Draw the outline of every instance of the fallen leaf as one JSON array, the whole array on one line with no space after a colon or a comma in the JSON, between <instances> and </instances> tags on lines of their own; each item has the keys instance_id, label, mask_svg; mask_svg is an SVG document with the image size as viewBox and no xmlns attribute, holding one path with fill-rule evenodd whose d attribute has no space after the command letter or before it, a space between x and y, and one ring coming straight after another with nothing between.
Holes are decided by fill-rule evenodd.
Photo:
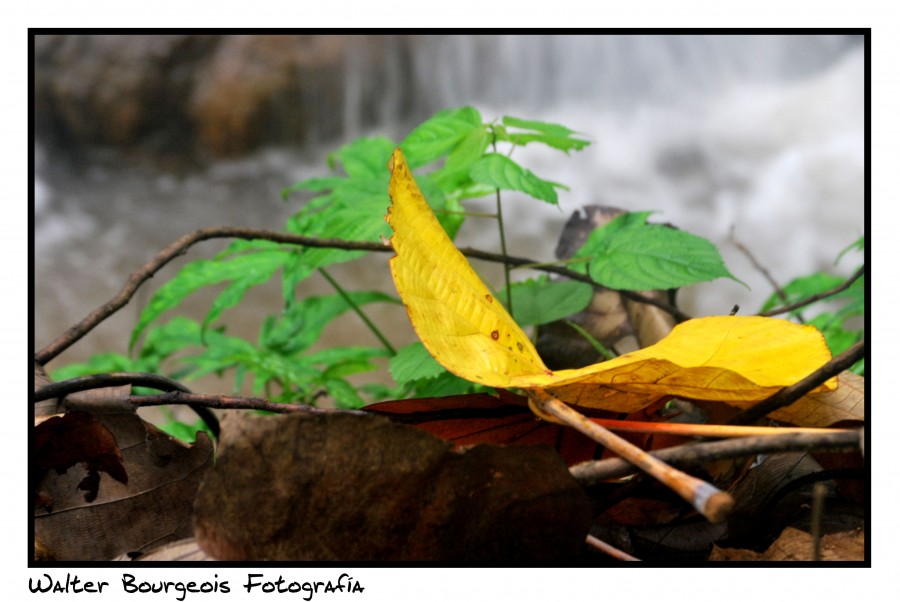
<instances>
[{"instance_id":1,"label":"fallen leaf","mask_svg":"<svg viewBox=\"0 0 900 602\"><path fill-rule=\"evenodd\" d=\"M212 444L205 434L199 432L195 445L188 446L170 437L144 421L132 411L92 415L115 437L122 457L122 464L128 476L127 485L100 473L97 498L93 503L86 503L75 488L89 473L79 464L62 475L49 471L38 486L53 500L52 510L37 504L34 510L34 533L56 560L104 561L120 555L191 535L192 505L199 482L212 460Z\"/></svg>"},{"instance_id":2,"label":"fallen leaf","mask_svg":"<svg viewBox=\"0 0 900 602\"><path fill-rule=\"evenodd\" d=\"M128 484L128 474L122 463L122 456L115 437L103 423L86 412L75 410L60 416L53 416L35 426L31 457L33 469L39 471L38 478L42 478L44 471L52 470L59 474L64 474L76 464L82 464L85 475L76 488L84 492L84 501L91 503L97 498L100 479L100 472L104 472L121 483ZM42 501L42 505L53 504L53 498L47 494L50 499Z\"/></svg>"},{"instance_id":3,"label":"fallen leaf","mask_svg":"<svg viewBox=\"0 0 900 602\"><path fill-rule=\"evenodd\" d=\"M828 427L842 421L865 421L865 378L850 371L845 371L837 376L838 385L835 390L808 394L790 405L770 413L770 418L799 426L810 427Z\"/></svg>"},{"instance_id":4,"label":"fallen leaf","mask_svg":"<svg viewBox=\"0 0 900 602\"><path fill-rule=\"evenodd\" d=\"M505 445L544 445L554 448L568 465L595 459L599 449L597 442L575 430L537 419L528 407L527 398L504 392L500 398L484 394L472 394L433 398L411 399L381 402L365 406L365 411L385 416L395 422L410 425L430 433L457 446L480 444Z\"/></svg>"},{"instance_id":5,"label":"fallen leaf","mask_svg":"<svg viewBox=\"0 0 900 602\"><path fill-rule=\"evenodd\" d=\"M204 552L222 561L253 560L503 562L542 562L574 558L582 549L590 521L590 501L554 451L544 446L501 447L478 445L456 454L448 444L425 432L378 417L336 413L321 415L245 416L224 420L217 464L203 481L195 506L195 536Z\"/></svg>"},{"instance_id":6,"label":"fallen leaf","mask_svg":"<svg viewBox=\"0 0 900 602\"><path fill-rule=\"evenodd\" d=\"M829 361L831 356L821 334L814 327L799 325L775 318L723 316L694 319L680 324L657 344L589 367L552 372L546 367L528 337L493 296L443 230L417 186L399 148L389 162L391 206L386 219L394 231L390 241L397 255L390 259L391 274L417 334L431 355L450 372L475 383L504 388L543 389L562 401L576 405L631 413L670 395L692 399L722 401L743 409L798 381ZM834 378L817 390L834 389Z\"/></svg>"}]
</instances>

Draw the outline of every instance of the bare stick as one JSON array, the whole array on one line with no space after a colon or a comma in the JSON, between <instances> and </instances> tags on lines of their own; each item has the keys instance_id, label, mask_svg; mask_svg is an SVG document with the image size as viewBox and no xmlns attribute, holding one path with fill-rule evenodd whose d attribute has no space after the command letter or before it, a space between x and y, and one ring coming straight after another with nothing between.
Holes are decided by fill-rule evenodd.
<instances>
[{"instance_id":1,"label":"bare stick","mask_svg":"<svg viewBox=\"0 0 900 602\"><path fill-rule=\"evenodd\" d=\"M734 245L749 259L757 271L759 271L772 287L784 304L790 302L785 292L767 269L760 263L749 249L735 237L734 230L734 226L732 226L729 233L729 237ZM800 320L805 322L801 315Z\"/></svg>"},{"instance_id":2,"label":"bare stick","mask_svg":"<svg viewBox=\"0 0 900 602\"><path fill-rule=\"evenodd\" d=\"M615 559L625 561L640 561L640 559L633 556L589 534L585 540L588 544Z\"/></svg>"},{"instance_id":3,"label":"bare stick","mask_svg":"<svg viewBox=\"0 0 900 602\"><path fill-rule=\"evenodd\" d=\"M104 373L85 376L48 384L42 387L34 392L34 402L63 396L76 392L124 385L141 386L164 391L174 391L190 393L189 389L181 383L160 375L145 373L121 372L117 373ZM218 437L220 431L218 419L212 412L202 405L188 404L210 429L214 436Z\"/></svg>"},{"instance_id":4,"label":"bare stick","mask_svg":"<svg viewBox=\"0 0 900 602\"><path fill-rule=\"evenodd\" d=\"M663 461L681 467L704 464L711 461L767 453L820 450L839 451L853 451L860 450L863 430L848 430L835 432L830 429L823 429L823 433L793 433L692 444L648 452L653 456ZM620 478L635 473L634 466L619 458L585 462L571 466L570 471L577 480L585 485L592 485L608 479Z\"/></svg>"},{"instance_id":5,"label":"bare stick","mask_svg":"<svg viewBox=\"0 0 900 602\"><path fill-rule=\"evenodd\" d=\"M529 398L533 409L543 418L548 415L576 429L600 443L635 466L663 483L687 501L711 522L716 523L724 521L733 506L734 500L729 494L700 479L693 477L675 469L587 418L541 389L529 391Z\"/></svg>"},{"instance_id":6,"label":"bare stick","mask_svg":"<svg viewBox=\"0 0 900 602\"><path fill-rule=\"evenodd\" d=\"M134 407L143 407L178 404L189 404L218 409L262 410L277 413L308 413L312 414L347 413L361 415L367 415L366 411L342 410L319 408L304 404L288 404L272 402L265 399L220 395L188 393L180 391L174 391L165 394L145 396L131 396L127 399Z\"/></svg>"},{"instance_id":7,"label":"bare stick","mask_svg":"<svg viewBox=\"0 0 900 602\"><path fill-rule=\"evenodd\" d=\"M849 278L845 282L838 286L825 292L810 296L795 303L772 309L759 315L768 317L777 315L797 309L834 295L847 289L857 280L865 274L865 266L863 265Z\"/></svg>"},{"instance_id":8,"label":"bare stick","mask_svg":"<svg viewBox=\"0 0 900 602\"><path fill-rule=\"evenodd\" d=\"M137 289L170 261L185 253L190 246L205 240L220 238L232 238L248 240L264 240L307 247L330 248L376 252L394 252L391 247L380 243L316 238L262 229L221 226L200 229L183 236L169 245L143 266L131 274L120 292L109 301L95 309L83 319L35 354L34 361L43 366L74 344L104 320L127 304ZM513 266L529 264L535 264L534 260L507 256L470 249L459 249L466 256ZM690 317L674 307L631 291L619 291L627 298L659 307L671 313L679 320L686 320ZM597 286L588 276L556 266L544 266L536 269L561 275Z\"/></svg>"},{"instance_id":9,"label":"bare stick","mask_svg":"<svg viewBox=\"0 0 900 602\"><path fill-rule=\"evenodd\" d=\"M751 423L780 408L789 405L832 377L837 375L850 367L865 355L865 340L862 340L826 364L795 384L784 388L764 400L735 416L730 420L728 424L746 424Z\"/></svg>"},{"instance_id":10,"label":"bare stick","mask_svg":"<svg viewBox=\"0 0 900 602\"><path fill-rule=\"evenodd\" d=\"M636 421L590 418L588 419L611 431L678 435L689 437L727 438L806 433L816 434L826 432L846 432L846 429L790 427L743 426L731 425Z\"/></svg>"}]
</instances>

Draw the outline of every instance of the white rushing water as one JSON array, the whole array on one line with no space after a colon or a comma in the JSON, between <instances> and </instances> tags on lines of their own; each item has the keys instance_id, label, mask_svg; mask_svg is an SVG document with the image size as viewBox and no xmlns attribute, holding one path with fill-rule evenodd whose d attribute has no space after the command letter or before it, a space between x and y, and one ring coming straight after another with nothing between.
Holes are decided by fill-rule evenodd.
<instances>
[{"instance_id":1,"label":"white rushing water","mask_svg":"<svg viewBox=\"0 0 900 602\"><path fill-rule=\"evenodd\" d=\"M376 111L382 122L377 129L399 140L407 133L396 114L403 92L413 95L418 112L471 103L488 119L508 115L559 122L591 138L591 147L570 155L528 147L517 152L515 157L540 176L569 186L556 208L512 194L504 195L511 254L550 260L564 221L582 204L599 204L659 212L654 218L716 241L731 271L752 289L724 280L692 287L681 294L682 307L694 315L725 313L736 303L752 314L772 289L728 239L731 229L781 283L819 268L849 274L858 256L833 266L837 253L864 233L864 118L862 46L841 37L543 36L528 40L509 37L450 36L421 42L409 66L417 81L413 90L382 89ZM224 162L181 176L101 160L83 170L73 170L38 143L35 174L36 314L35 345L39 348L118 291L129 273L178 236L194 228L222 224L278 228L295 208L279 201L280 188L301 179L325 174L324 156L343 142L337 140L316 150L269 149L239 161ZM147 290L117 316L61 357L60 362L79 361L96 351L122 351ZM380 85L357 71L349 61L345 141L371 130L358 117ZM251 298L242 314L228 314L239 324L231 329L255 340L259 315L278 311L278 284L270 291ZM360 268L340 268L339 275L390 291L384 257ZM495 226L485 223L463 229L458 244L496 250ZM326 331L338 344L358 339L339 328ZM223 245L209 242L188 257L207 256ZM153 279L153 288L176 272L172 266ZM211 296L199 296L194 309L201 316ZM308 291L327 292L327 287L311 282Z\"/></svg>"}]
</instances>

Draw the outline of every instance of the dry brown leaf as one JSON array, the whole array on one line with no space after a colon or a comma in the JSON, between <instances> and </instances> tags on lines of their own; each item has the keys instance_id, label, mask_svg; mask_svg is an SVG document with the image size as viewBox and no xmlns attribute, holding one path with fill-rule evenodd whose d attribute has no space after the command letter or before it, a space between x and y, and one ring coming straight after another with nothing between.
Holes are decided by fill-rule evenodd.
<instances>
[{"instance_id":1,"label":"dry brown leaf","mask_svg":"<svg viewBox=\"0 0 900 602\"><path fill-rule=\"evenodd\" d=\"M850 420L865 421L865 378L849 371L845 371L838 375L838 386L836 390L809 394L790 405L768 414L773 419L804 427L828 427L838 422Z\"/></svg>"},{"instance_id":2,"label":"dry brown leaf","mask_svg":"<svg viewBox=\"0 0 900 602\"><path fill-rule=\"evenodd\" d=\"M89 504L76 490L78 483L88 475L83 467L75 466L62 475L48 472L39 486L53 501L52 512L41 506L34 507L34 534L57 560L108 560L122 554L191 535L191 520L192 506L198 484L212 458L212 443L203 433L198 433L197 443L190 447L170 437L142 420L133 412L94 415L115 435L128 476L128 485L122 484L101 473L97 499Z\"/></svg>"},{"instance_id":3,"label":"dry brown leaf","mask_svg":"<svg viewBox=\"0 0 900 602\"><path fill-rule=\"evenodd\" d=\"M204 551L220 560L406 561L533 562L573 558L582 548L590 522L590 502L557 454L545 446L500 447L479 445L457 454L448 444L425 432L377 416L298 415L229 417L224 422L217 464L202 483L195 507L195 537Z\"/></svg>"}]
</instances>

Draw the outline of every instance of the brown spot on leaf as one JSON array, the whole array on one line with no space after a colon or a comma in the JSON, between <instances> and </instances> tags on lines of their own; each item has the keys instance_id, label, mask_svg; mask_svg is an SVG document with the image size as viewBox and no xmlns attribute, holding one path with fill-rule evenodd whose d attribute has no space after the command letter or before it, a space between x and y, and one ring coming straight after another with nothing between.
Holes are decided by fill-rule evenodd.
<instances>
[{"instance_id":1,"label":"brown spot on leaf","mask_svg":"<svg viewBox=\"0 0 900 602\"><path fill-rule=\"evenodd\" d=\"M495 330L491 332L491 338L494 340L498 340L499 338L499 332L496 330Z\"/></svg>"}]
</instances>

